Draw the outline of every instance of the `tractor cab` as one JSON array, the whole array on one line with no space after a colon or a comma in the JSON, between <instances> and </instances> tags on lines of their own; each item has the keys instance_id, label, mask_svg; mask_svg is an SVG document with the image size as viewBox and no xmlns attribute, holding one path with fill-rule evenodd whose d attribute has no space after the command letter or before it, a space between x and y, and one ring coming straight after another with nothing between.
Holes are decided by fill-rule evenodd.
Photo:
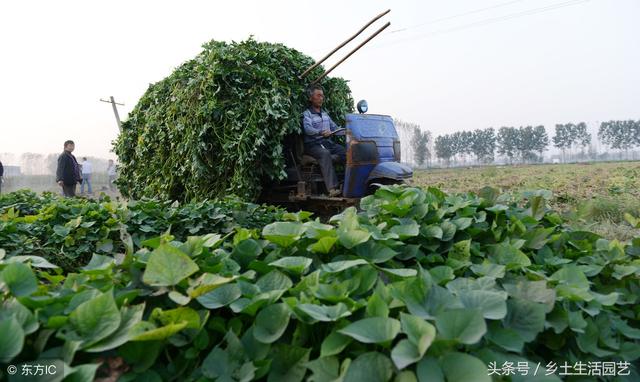
<instances>
[{"instance_id":1,"label":"tractor cab","mask_svg":"<svg viewBox=\"0 0 640 382\"><path fill-rule=\"evenodd\" d=\"M291 205L313 211L320 211L324 209L337 211L351 205L356 205L361 198L373 192L377 184L392 184L405 182L413 177L412 169L408 165L400 163L400 141L391 116L366 114L367 106L365 101L359 101L358 106L359 114L347 114L344 131L346 148L346 161L344 165L334 163L335 170L341 183L342 195L329 198L317 161L312 157L304 153L302 134L289 135L284 141L284 151L287 177L281 182L264 186L262 201L284 205Z\"/></svg>"}]
</instances>

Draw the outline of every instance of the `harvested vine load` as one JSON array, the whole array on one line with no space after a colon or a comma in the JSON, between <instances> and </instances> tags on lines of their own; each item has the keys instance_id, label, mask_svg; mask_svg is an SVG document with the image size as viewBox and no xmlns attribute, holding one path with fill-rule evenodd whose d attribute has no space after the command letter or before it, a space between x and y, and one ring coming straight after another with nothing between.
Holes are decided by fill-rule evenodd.
<instances>
[{"instance_id":1,"label":"harvested vine load","mask_svg":"<svg viewBox=\"0 0 640 382\"><path fill-rule=\"evenodd\" d=\"M122 126L122 132L114 144L120 163L119 188L125 196L136 198L148 196L177 200L188 200L212 198L233 194L252 199L258 195L263 181L284 178L283 138L288 134L299 131L301 114L306 106L304 89L307 84L297 76L314 62L312 58L281 44L265 43L250 39L245 41L230 43L211 41L203 46L204 50L196 57L177 68L170 76L150 86ZM341 123L345 113L352 111L353 101L346 81L339 78L326 78L321 84L329 95L325 107L337 123ZM324 72L319 66L311 72L308 78L315 78Z\"/></svg>"}]
</instances>

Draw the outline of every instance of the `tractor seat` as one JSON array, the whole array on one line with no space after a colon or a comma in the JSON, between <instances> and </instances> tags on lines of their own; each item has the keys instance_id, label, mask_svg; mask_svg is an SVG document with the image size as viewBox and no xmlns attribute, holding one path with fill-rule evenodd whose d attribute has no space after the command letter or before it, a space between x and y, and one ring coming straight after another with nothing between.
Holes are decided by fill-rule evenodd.
<instances>
[{"instance_id":1,"label":"tractor seat","mask_svg":"<svg viewBox=\"0 0 640 382\"><path fill-rule=\"evenodd\" d=\"M302 158L302 166L318 165L318 164L317 160L313 157L309 155L303 153ZM339 161L339 156L337 155L332 155L332 160L334 163Z\"/></svg>"}]
</instances>

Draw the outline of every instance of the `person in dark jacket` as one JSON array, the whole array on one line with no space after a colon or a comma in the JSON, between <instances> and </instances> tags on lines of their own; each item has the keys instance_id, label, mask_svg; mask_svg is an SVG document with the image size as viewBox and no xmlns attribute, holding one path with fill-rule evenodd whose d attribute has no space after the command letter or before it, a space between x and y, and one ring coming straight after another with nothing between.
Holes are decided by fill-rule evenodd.
<instances>
[{"instance_id":1,"label":"person in dark jacket","mask_svg":"<svg viewBox=\"0 0 640 382\"><path fill-rule=\"evenodd\" d=\"M0 193L2 190L2 185L3 181L4 169L2 162L0 160Z\"/></svg>"},{"instance_id":2,"label":"person in dark jacket","mask_svg":"<svg viewBox=\"0 0 640 382\"><path fill-rule=\"evenodd\" d=\"M69 140L64 143L64 152L58 157L58 161L56 175L56 182L61 186L65 197L75 197L76 184L81 181L80 168L76 159L72 154L75 148L74 141Z\"/></svg>"}]
</instances>

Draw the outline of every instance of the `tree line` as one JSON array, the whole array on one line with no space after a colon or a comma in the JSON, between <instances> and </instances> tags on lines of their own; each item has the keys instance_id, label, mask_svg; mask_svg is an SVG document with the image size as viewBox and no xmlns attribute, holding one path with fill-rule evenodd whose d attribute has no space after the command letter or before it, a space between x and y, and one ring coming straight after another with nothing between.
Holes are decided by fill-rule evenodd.
<instances>
[{"instance_id":1,"label":"tree line","mask_svg":"<svg viewBox=\"0 0 640 382\"><path fill-rule=\"evenodd\" d=\"M533 163L542 161L544 153L551 144L561 152L563 162L567 151L579 150L584 154L586 148L591 149L592 137L585 122L560 124L556 124L554 136L550 139L544 126L527 126L478 129L471 131L463 131L437 136L434 141L430 132L422 130L419 125L395 120L405 152L402 157L403 161L412 162L420 166L425 165L433 155L448 166L452 162L465 164L469 161L485 164L494 162L497 155L503 157L509 163ZM598 132L598 140L612 149L626 151L640 147L640 121L626 120L624 121L607 121L600 124Z\"/></svg>"}]
</instances>

